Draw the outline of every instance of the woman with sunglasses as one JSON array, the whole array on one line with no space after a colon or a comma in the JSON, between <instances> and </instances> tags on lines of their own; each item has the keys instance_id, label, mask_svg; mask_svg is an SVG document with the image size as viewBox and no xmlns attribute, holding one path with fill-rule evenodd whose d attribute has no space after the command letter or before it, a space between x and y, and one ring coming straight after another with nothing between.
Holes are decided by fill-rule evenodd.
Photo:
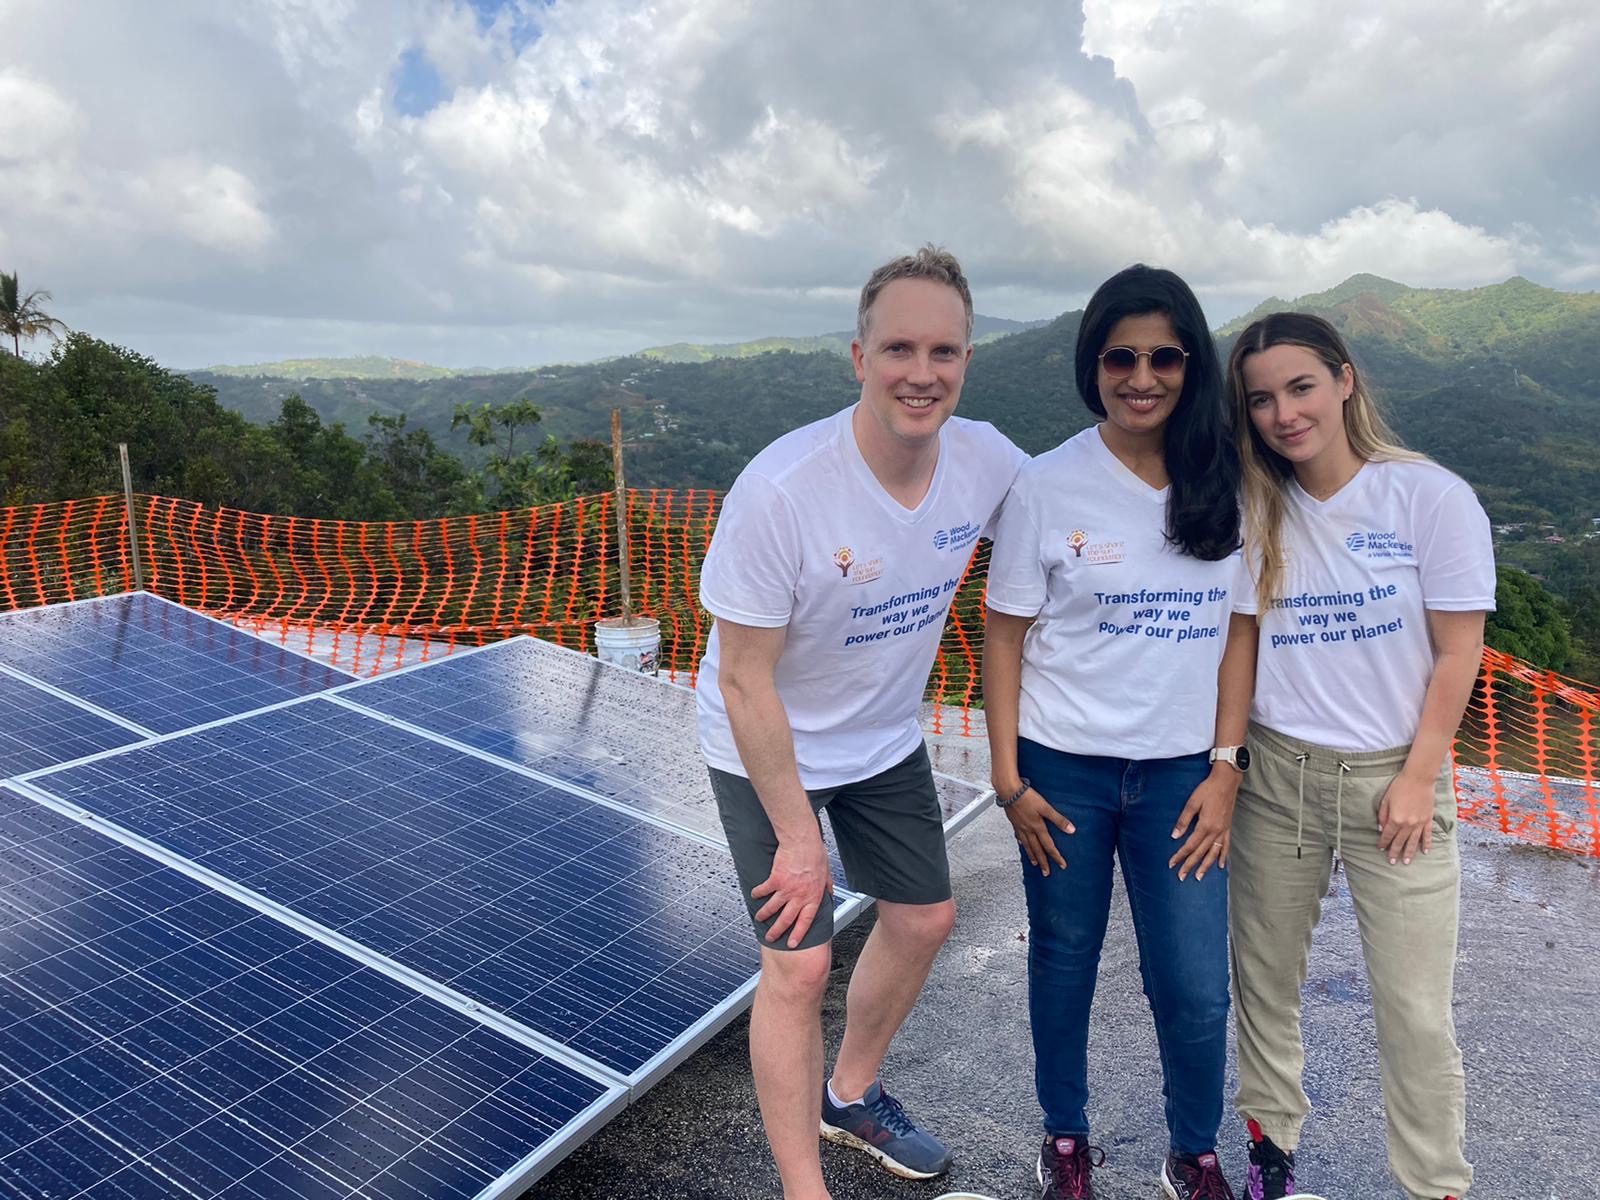
<instances>
[{"instance_id":1,"label":"woman with sunglasses","mask_svg":"<svg viewBox=\"0 0 1600 1200\"><path fill-rule=\"evenodd\" d=\"M1473 1176L1464 1154L1464 1075L1451 1014L1460 878L1450 746L1479 670L1485 613L1494 609L1496 581L1489 523L1471 488L1453 473L1399 446L1383 422L1337 330L1318 316L1280 312L1247 327L1232 351L1228 374L1245 482L1246 537L1255 578L1247 606L1260 611L1259 671L1248 739L1257 760L1239 796L1230 884L1240 1081L1236 1104L1251 1134L1252 1198L1295 1196L1294 1151L1310 1104L1302 1086L1300 999L1312 934L1335 862L1342 861L1359 928L1376 1021L1391 1171L1413 1200L1463 1196Z\"/></svg>"},{"instance_id":2,"label":"woman with sunglasses","mask_svg":"<svg viewBox=\"0 0 1600 1200\"><path fill-rule=\"evenodd\" d=\"M1221 1115L1228 1004L1227 882L1230 818L1247 755L1243 747L1255 650L1253 621L1231 615L1242 568L1239 547L1238 459L1227 424L1220 364L1202 310L1190 289L1172 272L1136 264L1098 288L1083 313L1075 354L1078 393L1099 422L1024 466L1005 503L989 568L984 688L994 787L1019 842L1029 921L1030 1016L1044 1132L1039 1171L1046 1198L1093 1197L1091 1170L1104 1156L1090 1141L1088 1031L1100 954L1110 912L1114 859L1120 862L1160 1049L1169 1144L1159 1175L1166 1195L1176 1200L1232 1198L1214 1152Z\"/></svg>"}]
</instances>

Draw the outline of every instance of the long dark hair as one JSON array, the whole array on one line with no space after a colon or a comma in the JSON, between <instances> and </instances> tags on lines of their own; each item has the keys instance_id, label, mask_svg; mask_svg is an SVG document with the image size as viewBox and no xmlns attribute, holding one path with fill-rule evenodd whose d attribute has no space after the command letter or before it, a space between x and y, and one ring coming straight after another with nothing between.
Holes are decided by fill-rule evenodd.
<instances>
[{"instance_id":1,"label":"long dark hair","mask_svg":"<svg viewBox=\"0 0 1600 1200\"><path fill-rule=\"evenodd\" d=\"M1165 529L1167 541L1183 553L1201 560L1220 560L1240 546L1240 462L1231 427L1218 354L1199 302L1185 282L1171 271L1135 263L1101 284L1086 306L1081 320L1075 355L1076 384L1083 402L1100 419L1107 415L1099 394L1099 357L1112 327L1125 317L1157 313L1167 316L1188 355L1182 392L1164 427L1164 459L1170 482Z\"/></svg>"}]
</instances>

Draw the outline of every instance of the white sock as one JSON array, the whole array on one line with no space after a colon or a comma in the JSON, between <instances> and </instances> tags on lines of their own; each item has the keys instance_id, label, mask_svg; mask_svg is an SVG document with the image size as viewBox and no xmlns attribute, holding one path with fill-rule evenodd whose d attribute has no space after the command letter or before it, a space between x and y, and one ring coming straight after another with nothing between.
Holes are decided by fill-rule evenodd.
<instances>
[{"instance_id":1,"label":"white sock","mask_svg":"<svg viewBox=\"0 0 1600 1200\"><path fill-rule=\"evenodd\" d=\"M849 1101L842 1100L834 1090L831 1079L826 1083L826 1090L831 1103L837 1107L846 1107L852 1104L860 1103L864 1096L858 1097L855 1100Z\"/></svg>"}]
</instances>

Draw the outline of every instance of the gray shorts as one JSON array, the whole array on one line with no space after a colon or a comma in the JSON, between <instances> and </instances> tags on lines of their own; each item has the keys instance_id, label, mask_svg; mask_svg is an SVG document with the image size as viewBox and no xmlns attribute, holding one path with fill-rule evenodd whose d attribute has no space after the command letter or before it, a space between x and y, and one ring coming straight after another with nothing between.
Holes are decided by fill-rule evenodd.
<instances>
[{"instance_id":1,"label":"gray shorts","mask_svg":"<svg viewBox=\"0 0 1600 1200\"><path fill-rule=\"evenodd\" d=\"M881 900L909 904L932 904L950 899L952 894L942 818L926 746L920 745L905 760L868 779L831 788L806 791L816 814L826 807L850 889ZM789 949L786 939L766 942L767 923L755 921L755 912L766 902L753 899L750 893L770 876L778 840L753 786L746 777L709 768L711 782L744 897L761 944L772 949ZM824 904L798 949L825 944L833 935L832 904Z\"/></svg>"}]
</instances>

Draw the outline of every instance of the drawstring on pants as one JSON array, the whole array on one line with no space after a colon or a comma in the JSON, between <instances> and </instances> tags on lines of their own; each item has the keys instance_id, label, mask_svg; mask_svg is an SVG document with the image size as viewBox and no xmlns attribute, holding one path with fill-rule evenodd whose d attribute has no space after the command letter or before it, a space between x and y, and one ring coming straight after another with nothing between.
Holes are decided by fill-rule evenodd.
<instances>
[{"instance_id":1,"label":"drawstring on pants","mask_svg":"<svg viewBox=\"0 0 1600 1200\"><path fill-rule=\"evenodd\" d=\"M1353 769L1346 761L1339 760L1337 764L1338 770L1335 807L1336 829L1333 870L1337 873L1342 862L1342 788L1345 776ZM1303 858L1303 835L1304 779L1309 753L1302 752L1294 756L1299 768L1297 782L1296 843L1296 858Z\"/></svg>"},{"instance_id":2,"label":"drawstring on pants","mask_svg":"<svg viewBox=\"0 0 1600 1200\"><path fill-rule=\"evenodd\" d=\"M1336 832L1333 869L1335 873L1340 869L1342 862L1342 788L1345 776L1352 768L1341 759L1338 763L1338 780L1336 790L1335 810L1336 814Z\"/></svg>"},{"instance_id":3,"label":"drawstring on pants","mask_svg":"<svg viewBox=\"0 0 1600 1200\"><path fill-rule=\"evenodd\" d=\"M1296 755L1296 761L1299 765L1298 780L1298 798L1296 820L1296 859L1303 858L1303 835L1304 781L1304 776L1307 762L1310 757L1308 753L1301 753Z\"/></svg>"}]
</instances>

